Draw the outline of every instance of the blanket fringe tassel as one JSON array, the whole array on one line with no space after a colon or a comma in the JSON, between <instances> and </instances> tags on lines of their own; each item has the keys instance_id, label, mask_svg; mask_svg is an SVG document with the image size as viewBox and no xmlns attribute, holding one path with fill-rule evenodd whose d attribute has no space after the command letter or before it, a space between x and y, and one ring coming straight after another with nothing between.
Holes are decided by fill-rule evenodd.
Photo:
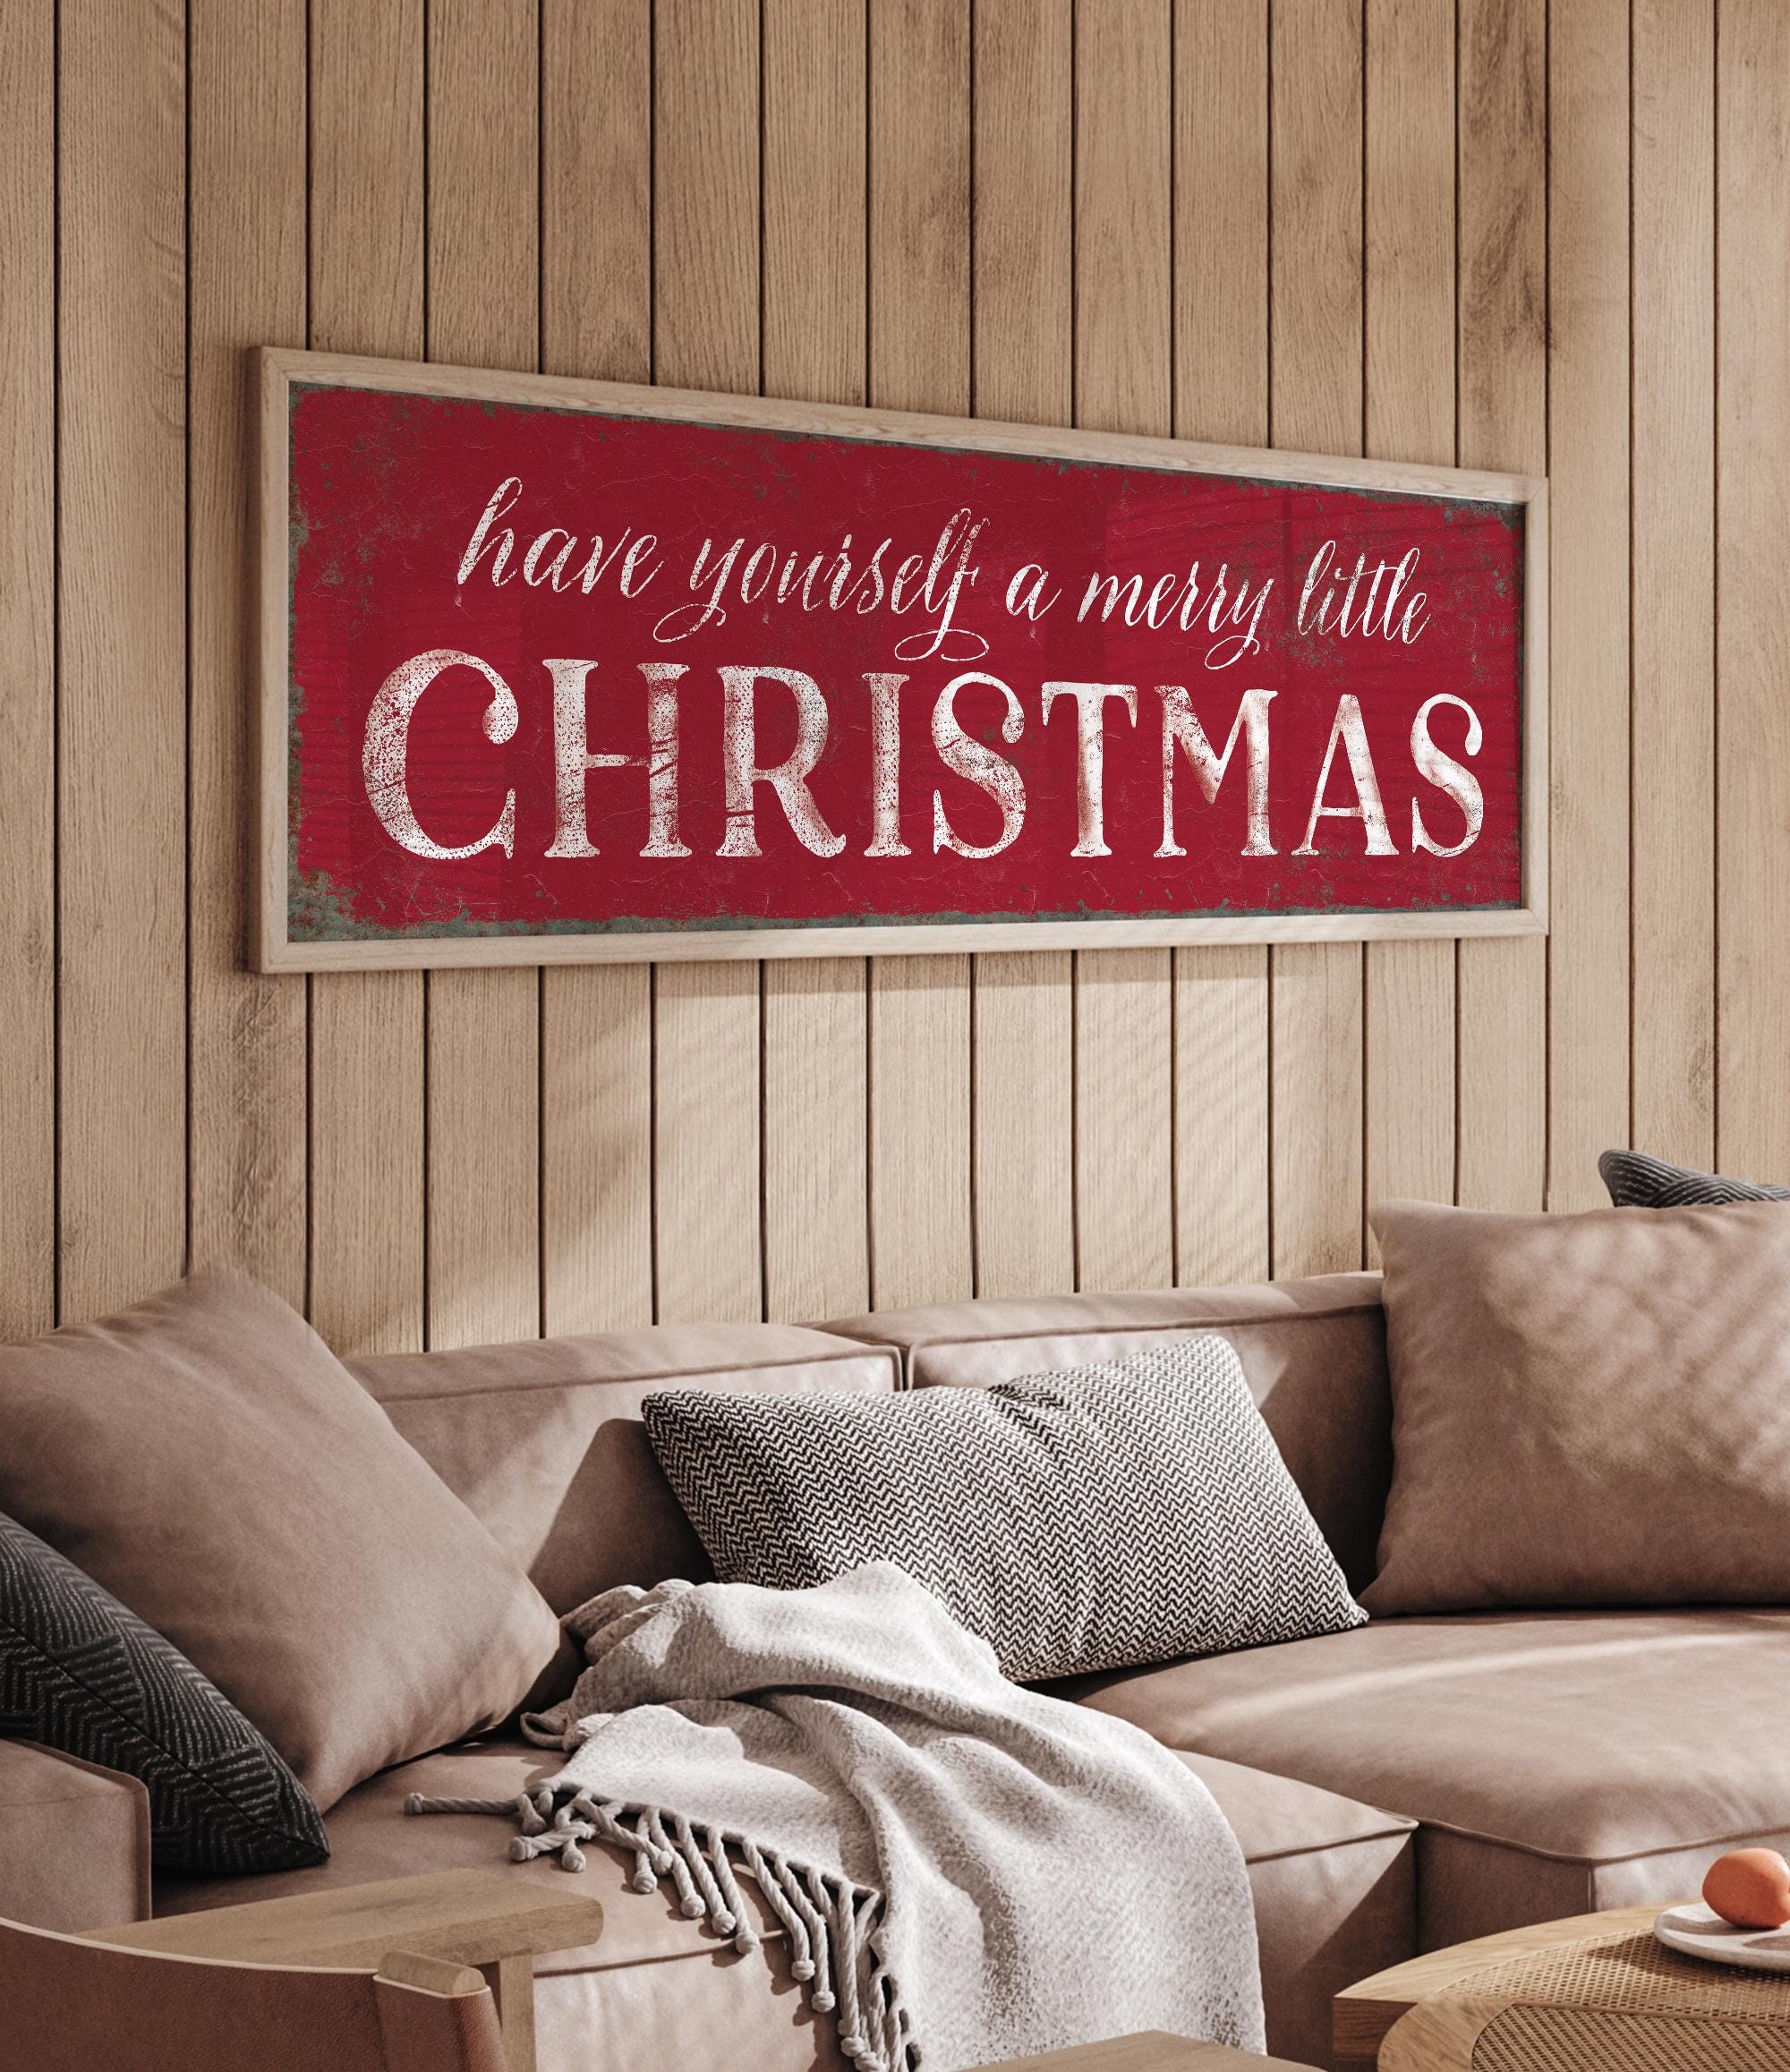
<instances>
[{"instance_id":1,"label":"blanket fringe tassel","mask_svg":"<svg viewBox=\"0 0 1790 2072\"><path fill-rule=\"evenodd\" d=\"M472 1813L515 1817L522 1829L508 1846L513 1862L555 1855L562 1870L575 1872L585 1869L584 1842L607 1843L635 1860L629 1887L648 1895L669 1878L684 1916L703 1920L744 1956L759 1947L760 1940L736 1880L736 1864L754 1881L788 1939L791 1972L817 2013L837 2013L841 2052L866 2072L916 2072L916 2063L906 2017L880 1956L874 1932L883 1903L881 1893L789 1862L734 1832L695 1826L679 1815L595 1799L582 1789L562 1799L550 1786L511 1798L437 1797L412 1792L404 1802L406 1814Z\"/></svg>"}]
</instances>

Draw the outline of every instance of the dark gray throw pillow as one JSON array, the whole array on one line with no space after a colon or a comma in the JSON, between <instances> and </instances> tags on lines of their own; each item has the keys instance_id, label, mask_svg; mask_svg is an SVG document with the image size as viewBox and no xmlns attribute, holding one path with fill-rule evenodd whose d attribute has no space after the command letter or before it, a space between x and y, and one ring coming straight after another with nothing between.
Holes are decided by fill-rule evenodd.
<instances>
[{"instance_id":1,"label":"dark gray throw pillow","mask_svg":"<svg viewBox=\"0 0 1790 2072\"><path fill-rule=\"evenodd\" d=\"M1232 1346L1204 1334L1113 1363L1044 1373L987 1388L937 1386L887 1397L826 1390L771 1397L673 1389L647 1397L642 1411L656 1454L722 1580L788 1590L814 1585L871 1561L892 1561L940 1598L960 1624L991 1643L1004 1672L1017 1682L1087 1673L1337 1632L1365 1620L1257 1410Z\"/></svg>"},{"instance_id":2,"label":"dark gray throw pillow","mask_svg":"<svg viewBox=\"0 0 1790 2072\"><path fill-rule=\"evenodd\" d=\"M1767 1201L1790 1201L1790 1187L1751 1182L1675 1164L1637 1151L1612 1149L1600 1155L1598 1169L1615 1207L1663 1208Z\"/></svg>"},{"instance_id":3,"label":"dark gray throw pillow","mask_svg":"<svg viewBox=\"0 0 1790 2072\"><path fill-rule=\"evenodd\" d=\"M259 1731L172 1645L50 1546L0 1513L0 1735L34 1741L142 1780L150 1802L153 1862L161 1868L222 1874L285 1871L322 1863L329 1854L320 1813L294 1776Z\"/></svg>"}]
</instances>

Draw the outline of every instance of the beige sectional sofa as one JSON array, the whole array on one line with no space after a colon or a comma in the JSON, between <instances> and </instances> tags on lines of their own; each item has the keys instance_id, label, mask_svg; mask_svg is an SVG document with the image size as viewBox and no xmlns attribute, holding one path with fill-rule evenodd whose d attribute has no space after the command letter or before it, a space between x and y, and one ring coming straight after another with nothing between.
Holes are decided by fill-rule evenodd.
<instances>
[{"instance_id":1,"label":"beige sectional sofa","mask_svg":"<svg viewBox=\"0 0 1790 2072\"><path fill-rule=\"evenodd\" d=\"M1088 1679L1064 1693L1133 1720L1174 1748L1211 1788L1243 1843L1257 1912L1271 2051L1327 2064L1330 1996L1345 1983L1425 1948L1532 1920L1687 1893L1723 1847L1790 1834L1790 1756L1780 1727L1790 1688L1790 1611L1692 1611L1388 1619L1327 1638ZM1391 1465L1390 1408L1377 1280L1350 1274L1264 1287L977 1302L853 1318L816 1330L778 1326L681 1326L351 1363L396 1427L525 1566L558 1611L612 1584L707 1573L700 1549L654 1462L637 1415L644 1396L665 1386L773 1391L976 1386L1053 1366L1119 1356L1192 1330L1219 1330L1235 1343L1271 1431L1352 1584L1368 1580ZM625 1882L618 1864L595 1851L580 1887L605 1903L609 1924L600 1945L543 1961L537 2017L541 2072L715 2062L772 2072L840 2066L832 2037L779 1966L775 1923L764 1921L772 1975ZM502 1735L406 1764L356 1788L328 1815L329 1863L269 1878L157 1880L156 1910L179 1911L448 1867L503 1867L508 1834L501 1820L468 1815L405 1818L405 1793L499 1797L550 1767L518 1737ZM58 1760L16 1749L0 1770L0 1914L63 1926L101 1905L92 1880L72 1898L56 1861L12 1846L57 1792ZM134 1787L120 1785L111 1829L85 1772L77 1791L96 1836L129 1823ZM134 1906L137 1877L122 1863L107 1889L115 1912ZM509 1874L554 1883L567 1874L539 1861Z\"/></svg>"}]
</instances>

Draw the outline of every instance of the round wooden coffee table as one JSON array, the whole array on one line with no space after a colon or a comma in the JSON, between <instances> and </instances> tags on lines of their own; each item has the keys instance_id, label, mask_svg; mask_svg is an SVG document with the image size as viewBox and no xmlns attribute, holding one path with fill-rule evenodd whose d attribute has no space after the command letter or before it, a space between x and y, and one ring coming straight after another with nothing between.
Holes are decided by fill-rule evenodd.
<instances>
[{"instance_id":1,"label":"round wooden coffee table","mask_svg":"<svg viewBox=\"0 0 1790 2072\"><path fill-rule=\"evenodd\" d=\"M1658 1906L1651 1905L1544 1923L1473 1941L1411 1960L1349 1988L1335 2001L1336 2067L1392 2072L1783 2072L1790 2064L1790 1979L1725 1966L1668 1952L1650 1934Z\"/></svg>"}]
</instances>

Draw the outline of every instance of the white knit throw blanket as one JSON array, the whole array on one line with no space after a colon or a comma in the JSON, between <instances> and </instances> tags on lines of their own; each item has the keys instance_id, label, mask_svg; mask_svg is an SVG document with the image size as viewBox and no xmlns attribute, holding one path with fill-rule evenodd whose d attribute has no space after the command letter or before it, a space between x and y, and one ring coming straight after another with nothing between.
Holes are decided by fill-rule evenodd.
<instances>
[{"instance_id":1,"label":"white knit throw blanket","mask_svg":"<svg viewBox=\"0 0 1790 2072\"><path fill-rule=\"evenodd\" d=\"M619 1589L592 1599L567 1621L590 1661L567 1702L523 1722L531 1738L569 1757L533 1797L495 1802L411 1798L406 1810L513 1812L523 1824L512 1857L555 1853L567 1870L583 1868L582 1843L604 1841L632 1855L635 1890L670 1880L685 1913L748 1952L757 1940L736 1877L750 1876L786 1931L795 1973L818 2012L836 2011L842 2051L865 2072L941 2072L1147 2029L1260 2050L1262 2015L1251 1899L1240 1847L1207 1790L1174 1754L1128 1723L1008 1683L988 1649L898 1567L879 1563L813 1589L779 1592L736 1583Z\"/></svg>"}]
</instances>

